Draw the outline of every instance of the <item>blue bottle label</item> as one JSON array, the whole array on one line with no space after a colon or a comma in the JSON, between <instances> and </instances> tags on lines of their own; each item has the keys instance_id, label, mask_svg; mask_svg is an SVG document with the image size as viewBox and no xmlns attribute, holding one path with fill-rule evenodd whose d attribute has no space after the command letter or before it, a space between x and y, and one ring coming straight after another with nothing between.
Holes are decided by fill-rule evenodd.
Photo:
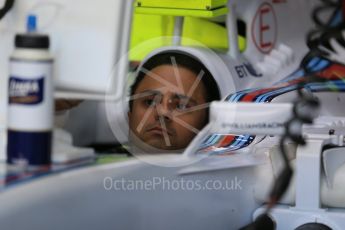
<instances>
[{"instance_id":1,"label":"blue bottle label","mask_svg":"<svg viewBox=\"0 0 345 230\"><path fill-rule=\"evenodd\" d=\"M43 101L44 93L44 77L43 77L36 79L23 79L18 77L12 76L11 76L9 80L9 104L15 104L32 105L41 103Z\"/></svg>"},{"instance_id":2,"label":"blue bottle label","mask_svg":"<svg viewBox=\"0 0 345 230\"><path fill-rule=\"evenodd\" d=\"M49 165L51 162L52 140L52 131L40 132L26 132L20 131L8 130L7 159L7 163L12 164L38 165Z\"/></svg>"}]
</instances>

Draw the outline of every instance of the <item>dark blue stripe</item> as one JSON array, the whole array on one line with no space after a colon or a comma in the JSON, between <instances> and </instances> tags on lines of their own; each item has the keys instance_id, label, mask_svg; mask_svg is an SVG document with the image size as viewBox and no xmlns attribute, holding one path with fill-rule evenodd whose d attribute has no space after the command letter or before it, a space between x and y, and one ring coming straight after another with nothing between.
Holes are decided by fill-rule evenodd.
<instances>
[{"instance_id":1,"label":"dark blue stripe","mask_svg":"<svg viewBox=\"0 0 345 230\"><path fill-rule=\"evenodd\" d=\"M47 165L51 163L52 134L52 131L42 132L29 132L13 131L9 130L8 133L7 158L7 163L14 164L18 160L22 160L26 161L30 165Z\"/></svg>"},{"instance_id":2,"label":"dark blue stripe","mask_svg":"<svg viewBox=\"0 0 345 230\"><path fill-rule=\"evenodd\" d=\"M343 19L342 11L340 10L338 10L336 14L332 20L330 24L332 27L335 27L342 23Z\"/></svg>"}]
</instances>

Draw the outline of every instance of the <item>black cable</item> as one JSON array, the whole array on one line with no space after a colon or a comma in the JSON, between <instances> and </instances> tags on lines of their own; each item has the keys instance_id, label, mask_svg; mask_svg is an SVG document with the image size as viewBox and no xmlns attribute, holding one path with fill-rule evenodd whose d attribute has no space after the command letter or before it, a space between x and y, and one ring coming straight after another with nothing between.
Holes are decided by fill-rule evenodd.
<instances>
[{"instance_id":1,"label":"black cable","mask_svg":"<svg viewBox=\"0 0 345 230\"><path fill-rule=\"evenodd\" d=\"M16 0L6 0L4 5L3 8L0 9L0 20L11 10L14 4L14 1Z\"/></svg>"},{"instance_id":2,"label":"black cable","mask_svg":"<svg viewBox=\"0 0 345 230\"><path fill-rule=\"evenodd\" d=\"M330 43L331 39L335 39L341 45L345 47L345 41L342 35L342 32L345 27L344 22L334 25L333 21L337 14L341 13L342 0L321 0L323 5L318 7L313 11L312 16L313 20L318 28L309 32L307 36L307 45L310 50L310 52L306 55L302 61L301 66L307 74L312 75L308 77L313 77L312 72L308 66L308 64L312 58L321 56L327 59L328 53L324 50L320 48L323 47L329 50L334 52L334 50ZM333 9L333 12L330 18L324 23L321 18L323 14L331 9ZM317 80L317 78L313 78L313 80Z\"/></svg>"}]
</instances>

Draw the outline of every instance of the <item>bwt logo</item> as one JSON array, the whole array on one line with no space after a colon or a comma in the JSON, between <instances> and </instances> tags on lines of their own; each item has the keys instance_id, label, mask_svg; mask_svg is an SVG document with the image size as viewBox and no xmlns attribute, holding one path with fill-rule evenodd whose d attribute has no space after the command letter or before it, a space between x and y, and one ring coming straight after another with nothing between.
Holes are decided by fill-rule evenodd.
<instances>
[{"instance_id":1,"label":"bwt logo","mask_svg":"<svg viewBox=\"0 0 345 230\"><path fill-rule=\"evenodd\" d=\"M43 91L44 79L43 77L38 79L22 79L15 77L11 77L9 81L9 103L20 104L37 104L43 101Z\"/></svg>"},{"instance_id":2,"label":"bwt logo","mask_svg":"<svg viewBox=\"0 0 345 230\"><path fill-rule=\"evenodd\" d=\"M235 66L235 70L239 78L241 78L249 76L258 77L260 77L264 76L262 74L257 72L249 62L245 63L244 63L241 65Z\"/></svg>"}]
</instances>

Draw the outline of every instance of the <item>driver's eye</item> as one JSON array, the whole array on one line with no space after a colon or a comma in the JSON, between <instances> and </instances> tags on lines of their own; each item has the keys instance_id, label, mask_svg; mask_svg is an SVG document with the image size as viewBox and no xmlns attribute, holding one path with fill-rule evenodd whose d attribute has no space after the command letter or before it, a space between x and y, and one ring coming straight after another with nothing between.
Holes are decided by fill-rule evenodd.
<instances>
[{"instance_id":1,"label":"driver's eye","mask_svg":"<svg viewBox=\"0 0 345 230\"><path fill-rule=\"evenodd\" d=\"M183 110L187 109L187 105L183 103L179 103L176 108L179 110Z\"/></svg>"},{"instance_id":2,"label":"driver's eye","mask_svg":"<svg viewBox=\"0 0 345 230\"><path fill-rule=\"evenodd\" d=\"M158 96L149 96L151 97L144 98L143 101L146 106L151 107L155 106L160 103L160 97Z\"/></svg>"},{"instance_id":3,"label":"driver's eye","mask_svg":"<svg viewBox=\"0 0 345 230\"><path fill-rule=\"evenodd\" d=\"M193 106L192 105L189 101L185 100L179 100L179 101L176 106L176 109L182 111L189 109Z\"/></svg>"},{"instance_id":4,"label":"driver's eye","mask_svg":"<svg viewBox=\"0 0 345 230\"><path fill-rule=\"evenodd\" d=\"M155 105L155 101L152 99L145 99L144 102L147 106L154 106Z\"/></svg>"}]
</instances>

